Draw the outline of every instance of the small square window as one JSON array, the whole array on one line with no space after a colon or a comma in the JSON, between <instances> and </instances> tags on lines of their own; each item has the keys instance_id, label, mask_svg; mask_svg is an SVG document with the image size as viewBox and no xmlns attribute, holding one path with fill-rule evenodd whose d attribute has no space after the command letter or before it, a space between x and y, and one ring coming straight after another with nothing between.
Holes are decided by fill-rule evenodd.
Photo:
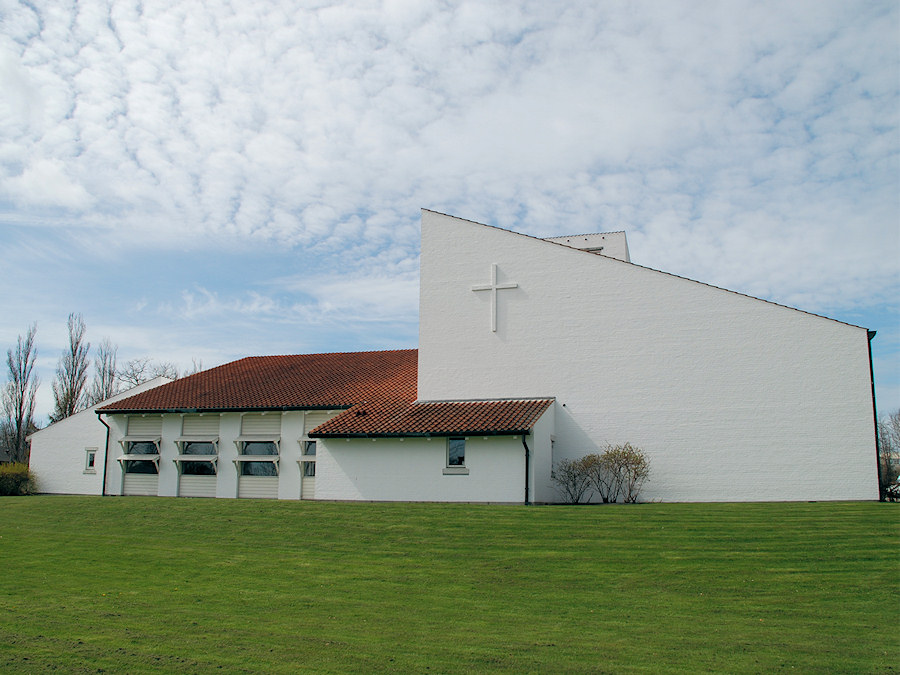
<instances>
[{"instance_id":1,"label":"small square window","mask_svg":"<svg viewBox=\"0 0 900 675\"><path fill-rule=\"evenodd\" d=\"M96 473L96 465L95 467L97 448L85 448L85 464L84 473Z\"/></svg>"}]
</instances>

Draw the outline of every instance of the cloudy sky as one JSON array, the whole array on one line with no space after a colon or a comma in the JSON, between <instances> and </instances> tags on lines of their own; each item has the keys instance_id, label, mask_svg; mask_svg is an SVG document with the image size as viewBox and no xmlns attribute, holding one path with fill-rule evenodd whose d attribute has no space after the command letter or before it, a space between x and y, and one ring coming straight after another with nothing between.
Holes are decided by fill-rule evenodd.
<instances>
[{"instance_id":1,"label":"cloudy sky","mask_svg":"<svg viewBox=\"0 0 900 675\"><path fill-rule=\"evenodd\" d=\"M118 347L119 362L140 356L208 367L247 355L412 347L417 344L418 224L422 207L541 236L625 229L635 262L878 330L874 346L879 409L900 408L900 58L900 10L896 1L701 2L492 1L272 2L261 0L0 0L0 344L4 351L36 321L42 417L52 408L50 385L70 312L82 312L93 344L108 336Z\"/></svg>"}]
</instances>

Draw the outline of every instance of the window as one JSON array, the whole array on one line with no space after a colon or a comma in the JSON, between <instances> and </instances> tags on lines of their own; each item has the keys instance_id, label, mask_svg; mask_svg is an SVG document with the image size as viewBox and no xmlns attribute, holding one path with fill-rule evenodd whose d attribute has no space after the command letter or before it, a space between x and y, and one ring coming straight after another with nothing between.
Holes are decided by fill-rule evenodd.
<instances>
[{"instance_id":1,"label":"window","mask_svg":"<svg viewBox=\"0 0 900 675\"><path fill-rule=\"evenodd\" d=\"M465 466L465 438L450 438L448 442L448 452L447 467L461 467Z\"/></svg>"},{"instance_id":2,"label":"window","mask_svg":"<svg viewBox=\"0 0 900 675\"><path fill-rule=\"evenodd\" d=\"M261 461L255 461L242 458L241 464L241 475L248 476L278 476L278 471L277 458L279 453L276 441L243 441L242 446L241 453L244 457L249 456L266 456L274 458Z\"/></svg>"},{"instance_id":3,"label":"window","mask_svg":"<svg viewBox=\"0 0 900 675\"><path fill-rule=\"evenodd\" d=\"M180 463L182 475L216 475L216 467L215 462L208 459L201 461L182 460ZM209 441L185 441L182 446L182 455L203 455L209 457L217 454L215 442Z\"/></svg>"},{"instance_id":4,"label":"window","mask_svg":"<svg viewBox=\"0 0 900 675\"><path fill-rule=\"evenodd\" d=\"M443 470L443 475L468 475L469 471L465 464L466 442L466 438L449 438L447 441L447 449L446 466Z\"/></svg>"},{"instance_id":5,"label":"window","mask_svg":"<svg viewBox=\"0 0 900 675\"><path fill-rule=\"evenodd\" d=\"M301 460L303 464L303 477L315 477L316 473L316 466L315 462L316 450L316 441L311 440L303 442L303 460Z\"/></svg>"},{"instance_id":6,"label":"window","mask_svg":"<svg viewBox=\"0 0 900 675\"><path fill-rule=\"evenodd\" d=\"M158 474L158 465L159 451L157 443L153 441L127 441L127 458L124 462L125 472L133 474ZM131 457L136 455L147 455L153 457L146 460L136 460Z\"/></svg>"},{"instance_id":7,"label":"window","mask_svg":"<svg viewBox=\"0 0 900 675\"><path fill-rule=\"evenodd\" d=\"M84 473L96 473L96 468L95 464L96 458L97 448L85 448L85 464Z\"/></svg>"}]
</instances>

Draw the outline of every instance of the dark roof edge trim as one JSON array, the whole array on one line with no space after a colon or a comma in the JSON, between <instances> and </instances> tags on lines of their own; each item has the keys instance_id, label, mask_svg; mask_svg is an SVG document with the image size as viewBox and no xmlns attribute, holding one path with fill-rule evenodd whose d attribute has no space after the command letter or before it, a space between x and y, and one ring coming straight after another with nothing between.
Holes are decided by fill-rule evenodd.
<instances>
[{"instance_id":1,"label":"dark roof edge trim","mask_svg":"<svg viewBox=\"0 0 900 675\"><path fill-rule=\"evenodd\" d=\"M503 436L528 435L532 429L524 430L495 430L485 431L481 430L428 432L412 432L372 433L328 433L324 434L311 432L307 435L311 438L347 438L366 439L389 438L439 438L455 436Z\"/></svg>"},{"instance_id":2,"label":"dark roof edge trim","mask_svg":"<svg viewBox=\"0 0 900 675\"><path fill-rule=\"evenodd\" d=\"M412 405L428 405L450 403L448 404L461 403L492 403L515 402L545 402L552 403L556 401L556 396L530 396L526 397L511 397L489 398L448 399L417 399Z\"/></svg>"},{"instance_id":3,"label":"dark roof edge trim","mask_svg":"<svg viewBox=\"0 0 900 675\"><path fill-rule=\"evenodd\" d=\"M174 413L187 414L210 413L238 413L316 411L327 410L345 410L353 406L345 404L343 405L317 406L283 406L228 408L154 408L132 409L99 409L95 411L97 415L128 414L161 414Z\"/></svg>"}]
</instances>

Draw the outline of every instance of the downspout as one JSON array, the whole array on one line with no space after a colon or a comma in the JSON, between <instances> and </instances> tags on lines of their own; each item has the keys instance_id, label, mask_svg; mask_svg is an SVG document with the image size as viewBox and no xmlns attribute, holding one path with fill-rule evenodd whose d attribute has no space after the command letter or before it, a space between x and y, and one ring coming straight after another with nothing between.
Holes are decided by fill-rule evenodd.
<instances>
[{"instance_id":1,"label":"downspout","mask_svg":"<svg viewBox=\"0 0 900 675\"><path fill-rule=\"evenodd\" d=\"M868 341L868 352L870 371L870 377L875 437L876 461L879 498L880 501L884 499L882 488L882 477L881 454L879 440L877 411L874 378L874 370L871 343L876 334L876 331L867 331Z\"/></svg>"},{"instance_id":2,"label":"downspout","mask_svg":"<svg viewBox=\"0 0 900 675\"><path fill-rule=\"evenodd\" d=\"M530 476L530 458L529 449L527 445L526 438L526 434L522 434L522 442L525 452L525 505L530 505L530 494L529 490Z\"/></svg>"},{"instance_id":3,"label":"downspout","mask_svg":"<svg viewBox=\"0 0 900 675\"><path fill-rule=\"evenodd\" d=\"M106 489L108 464L110 433L111 430L109 426L103 419L100 413L98 412L98 419L106 428L106 439L104 457L104 464L102 482L102 496L107 496Z\"/></svg>"}]
</instances>

